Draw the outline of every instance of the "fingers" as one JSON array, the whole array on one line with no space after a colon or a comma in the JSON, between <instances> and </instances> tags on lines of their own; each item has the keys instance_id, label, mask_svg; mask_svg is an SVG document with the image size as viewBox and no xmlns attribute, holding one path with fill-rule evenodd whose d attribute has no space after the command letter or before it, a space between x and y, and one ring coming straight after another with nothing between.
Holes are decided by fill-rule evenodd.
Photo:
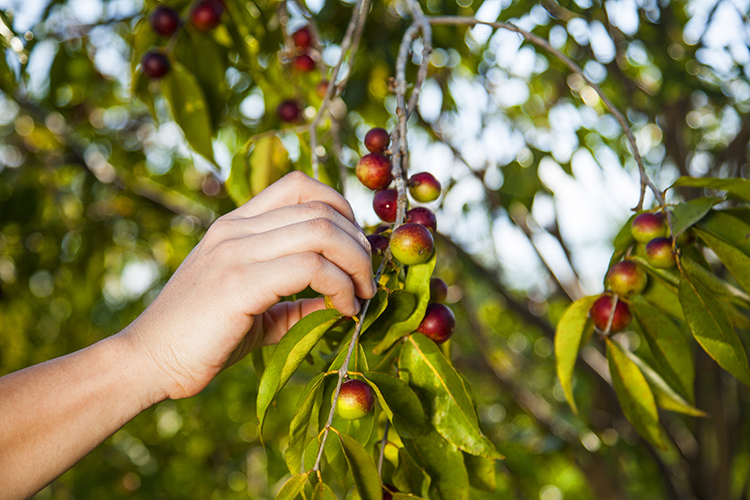
<instances>
[{"instance_id":1,"label":"fingers","mask_svg":"<svg viewBox=\"0 0 750 500\"><path fill-rule=\"evenodd\" d=\"M301 319L311 313L325 308L324 299L321 297L313 299L302 299L292 302L281 302L273 306L262 316L264 333L263 345L272 345L278 343L281 338Z\"/></svg>"}]
</instances>

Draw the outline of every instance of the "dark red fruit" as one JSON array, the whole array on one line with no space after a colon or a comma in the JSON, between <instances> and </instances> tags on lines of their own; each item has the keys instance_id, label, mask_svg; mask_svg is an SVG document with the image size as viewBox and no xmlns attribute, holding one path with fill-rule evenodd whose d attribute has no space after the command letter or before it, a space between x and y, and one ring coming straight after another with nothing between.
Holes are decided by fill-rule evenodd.
<instances>
[{"instance_id":1,"label":"dark red fruit","mask_svg":"<svg viewBox=\"0 0 750 500\"><path fill-rule=\"evenodd\" d=\"M211 30L218 26L223 12L223 6L215 0L206 0L197 4L191 13L190 19L193 25L200 31L206 32Z\"/></svg>"},{"instance_id":2,"label":"dark red fruit","mask_svg":"<svg viewBox=\"0 0 750 500\"><path fill-rule=\"evenodd\" d=\"M355 379L351 379L342 384L338 399L336 405L336 412L338 416L347 420L355 420L363 417L372 411L374 405L375 397L374 391L366 382Z\"/></svg>"},{"instance_id":3,"label":"dark red fruit","mask_svg":"<svg viewBox=\"0 0 750 500\"><path fill-rule=\"evenodd\" d=\"M377 127L371 129L366 135L364 141L365 147L372 153L383 153L388 147L390 143L390 138L386 130L382 128Z\"/></svg>"},{"instance_id":4,"label":"dark red fruit","mask_svg":"<svg viewBox=\"0 0 750 500\"><path fill-rule=\"evenodd\" d=\"M613 265L610 269L605 279L605 287L620 296L629 298L639 294L643 291L647 283L647 277L645 272L641 266L630 260L623 260Z\"/></svg>"},{"instance_id":5,"label":"dark red fruit","mask_svg":"<svg viewBox=\"0 0 750 500\"><path fill-rule=\"evenodd\" d=\"M390 160L384 155L379 153L373 153L364 156L360 159L356 167L355 172L361 183L372 190L386 189L393 179L391 168L392 168Z\"/></svg>"},{"instance_id":6,"label":"dark red fruit","mask_svg":"<svg viewBox=\"0 0 750 500\"><path fill-rule=\"evenodd\" d=\"M389 246L389 242L387 238L381 234L373 234L366 236L370 244L373 255L383 255Z\"/></svg>"},{"instance_id":7,"label":"dark red fruit","mask_svg":"<svg viewBox=\"0 0 750 500\"><path fill-rule=\"evenodd\" d=\"M305 26L300 29L296 31L292 34L292 38L294 43L296 47L303 49L307 49L311 45L313 37L309 27Z\"/></svg>"},{"instance_id":8,"label":"dark red fruit","mask_svg":"<svg viewBox=\"0 0 750 500\"><path fill-rule=\"evenodd\" d=\"M419 224L426 227L433 233L436 231L436 225L437 223L435 213L428 209L423 207L415 207L407 212L405 218L406 222Z\"/></svg>"},{"instance_id":9,"label":"dark red fruit","mask_svg":"<svg viewBox=\"0 0 750 500\"><path fill-rule=\"evenodd\" d=\"M315 68L315 62L311 56L307 54L302 54L297 56L293 60L293 68L297 71L304 73L312 72Z\"/></svg>"},{"instance_id":10,"label":"dark red fruit","mask_svg":"<svg viewBox=\"0 0 750 500\"><path fill-rule=\"evenodd\" d=\"M171 66L169 60L166 55L158 51L152 51L145 54L141 60L142 69L145 75L152 79L159 79L166 75L170 70Z\"/></svg>"},{"instance_id":11,"label":"dark red fruit","mask_svg":"<svg viewBox=\"0 0 750 500\"><path fill-rule=\"evenodd\" d=\"M653 267L666 269L675 265L676 261L672 249L672 240L667 237L658 237L649 241L645 247L646 255L646 259Z\"/></svg>"},{"instance_id":12,"label":"dark red fruit","mask_svg":"<svg viewBox=\"0 0 750 500\"><path fill-rule=\"evenodd\" d=\"M655 214L646 212L640 214L634 218L631 227L631 233L634 238L637 241L644 244L656 237L666 236L667 228L661 213Z\"/></svg>"},{"instance_id":13,"label":"dark red fruit","mask_svg":"<svg viewBox=\"0 0 750 500\"><path fill-rule=\"evenodd\" d=\"M432 255L434 248L434 241L431 233L428 229L421 225L412 223L405 223L394 230L390 239L390 248L394 257L403 264L408 265L414 265L422 263L428 260Z\"/></svg>"},{"instance_id":14,"label":"dark red fruit","mask_svg":"<svg viewBox=\"0 0 750 500\"><path fill-rule=\"evenodd\" d=\"M445 342L453 335L455 327L455 318L450 308L443 304L439 303L432 303L427 306L425 316L417 330L438 344Z\"/></svg>"},{"instance_id":15,"label":"dark red fruit","mask_svg":"<svg viewBox=\"0 0 750 500\"><path fill-rule=\"evenodd\" d=\"M441 278L437 277L432 277L430 280L430 302L441 303L445 301L447 297L448 290L448 286Z\"/></svg>"},{"instance_id":16,"label":"dark red fruit","mask_svg":"<svg viewBox=\"0 0 750 500\"><path fill-rule=\"evenodd\" d=\"M396 189L385 189L377 192L373 198L373 208L377 215L385 222L395 222L397 213L397 209L398 193Z\"/></svg>"},{"instance_id":17,"label":"dark red fruit","mask_svg":"<svg viewBox=\"0 0 750 500\"><path fill-rule=\"evenodd\" d=\"M297 102L293 100L284 100L277 106L276 111L277 115L281 121L288 122L290 123L299 121L301 116L301 108Z\"/></svg>"},{"instance_id":18,"label":"dark red fruit","mask_svg":"<svg viewBox=\"0 0 750 500\"><path fill-rule=\"evenodd\" d=\"M613 296L606 294L598 298L592 306L589 312L589 316L596 327L601 331L605 331L607 326L612 309ZM627 304L620 300L615 307L614 315L610 330L613 333L621 331L629 325L632 319L632 315Z\"/></svg>"},{"instance_id":19,"label":"dark red fruit","mask_svg":"<svg viewBox=\"0 0 750 500\"><path fill-rule=\"evenodd\" d=\"M176 32L179 27L180 23L179 15L175 9L165 6L158 6L152 13L150 17L150 23L153 30L158 34L164 36L170 36Z\"/></svg>"},{"instance_id":20,"label":"dark red fruit","mask_svg":"<svg viewBox=\"0 0 750 500\"><path fill-rule=\"evenodd\" d=\"M421 172L411 176L409 180L409 191L412 197L417 201L423 203L427 203L435 200L439 197L441 190L441 185L433 175L427 172Z\"/></svg>"}]
</instances>

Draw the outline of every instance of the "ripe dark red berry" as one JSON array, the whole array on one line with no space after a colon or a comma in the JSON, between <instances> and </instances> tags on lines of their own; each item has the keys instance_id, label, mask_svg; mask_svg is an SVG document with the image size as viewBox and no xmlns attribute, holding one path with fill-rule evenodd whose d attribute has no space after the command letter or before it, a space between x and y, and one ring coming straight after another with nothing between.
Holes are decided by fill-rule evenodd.
<instances>
[{"instance_id":1,"label":"ripe dark red berry","mask_svg":"<svg viewBox=\"0 0 750 500\"><path fill-rule=\"evenodd\" d=\"M433 175L427 172L421 172L411 176L409 180L409 191L412 197L417 201L423 203L427 203L435 200L439 197L441 190L441 185Z\"/></svg>"},{"instance_id":2,"label":"ripe dark red berry","mask_svg":"<svg viewBox=\"0 0 750 500\"><path fill-rule=\"evenodd\" d=\"M169 60L166 55L158 51L150 51L144 55L141 61L142 68L145 75L152 79L159 79L166 75L170 70L171 66Z\"/></svg>"},{"instance_id":3,"label":"ripe dark red berry","mask_svg":"<svg viewBox=\"0 0 750 500\"><path fill-rule=\"evenodd\" d=\"M277 106L276 111L277 115L281 121L287 122L291 123L299 121L301 116L301 108L297 102L293 100L284 100Z\"/></svg>"},{"instance_id":4,"label":"ripe dark red berry","mask_svg":"<svg viewBox=\"0 0 750 500\"><path fill-rule=\"evenodd\" d=\"M444 280L438 277L432 277L430 280L430 302L440 303L446 300L448 291L448 287Z\"/></svg>"},{"instance_id":5,"label":"ripe dark red berry","mask_svg":"<svg viewBox=\"0 0 750 500\"><path fill-rule=\"evenodd\" d=\"M601 331L605 331L607 326L612 309L613 296L606 294L598 298L592 306L589 312L589 316L596 327ZM610 330L613 333L621 331L629 325L632 319L632 315L628 305L620 300L615 307L614 314Z\"/></svg>"},{"instance_id":6,"label":"ripe dark red berry","mask_svg":"<svg viewBox=\"0 0 750 500\"><path fill-rule=\"evenodd\" d=\"M436 343L440 344L446 341L453 335L455 328L455 318L450 308L443 304L439 303L432 303L427 306L424 318L417 329L417 331L425 335Z\"/></svg>"},{"instance_id":7,"label":"ripe dark red berry","mask_svg":"<svg viewBox=\"0 0 750 500\"><path fill-rule=\"evenodd\" d=\"M635 240L644 244L657 237L666 236L667 228L661 213L654 214L646 212L640 214L634 218L631 227L631 233Z\"/></svg>"},{"instance_id":8,"label":"ripe dark red berry","mask_svg":"<svg viewBox=\"0 0 750 500\"><path fill-rule=\"evenodd\" d=\"M382 128L372 128L366 135L364 141L365 147L372 153L383 153L388 147L390 143L390 138L386 130Z\"/></svg>"},{"instance_id":9,"label":"ripe dark red berry","mask_svg":"<svg viewBox=\"0 0 750 500\"><path fill-rule=\"evenodd\" d=\"M292 38L294 43L296 47L303 49L307 49L311 45L313 37L309 27L308 26L304 26L292 34Z\"/></svg>"},{"instance_id":10,"label":"ripe dark red berry","mask_svg":"<svg viewBox=\"0 0 750 500\"><path fill-rule=\"evenodd\" d=\"M336 412L338 416L347 420L355 420L363 417L372 411L374 405L375 397L374 391L366 382L356 379L352 379L342 383L341 390L336 405Z\"/></svg>"},{"instance_id":11,"label":"ripe dark red berry","mask_svg":"<svg viewBox=\"0 0 750 500\"><path fill-rule=\"evenodd\" d=\"M373 234L366 236L370 244L373 255L383 255L389 246L389 242L387 238L381 234Z\"/></svg>"},{"instance_id":12,"label":"ripe dark red berry","mask_svg":"<svg viewBox=\"0 0 750 500\"><path fill-rule=\"evenodd\" d=\"M641 266L630 260L623 260L613 265L610 269L605 279L605 287L620 296L629 298L639 294L643 291L647 283L647 277L645 272Z\"/></svg>"},{"instance_id":13,"label":"ripe dark red berry","mask_svg":"<svg viewBox=\"0 0 750 500\"><path fill-rule=\"evenodd\" d=\"M390 160L382 154L378 153L373 153L364 156L360 159L356 167L355 172L361 183L372 190L386 189L393 179L391 168L392 168Z\"/></svg>"},{"instance_id":14,"label":"ripe dark red berry","mask_svg":"<svg viewBox=\"0 0 750 500\"><path fill-rule=\"evenodd\" d=\"M431 232L425 227L421 225L412 223L405 223L394 230L390 239L390 248L394 257L403 264L408 265L414 265L422 263L428 260L432 254L434 249L434 241Z\"/></svg>"},{"instance_id":15,"label":"ripe dark red berry","mask_svg":"<svg viewBox=\"0 0 750 500\"><path fill-rule=\"evenodd\" d=\"M437 221L434 212L424 207L415 207L407 212L405 218L406 222L419 224L425 227L435 234Z\"/></svg>"},{"instance_id":16,"label":"ripe dark red berry","mask_svg":"<svg viewBox=\"0 0 750 500\"><path fill-rule=\"evenodd\" d=\"M396 221L397 209L398 193L396 189L385 189L377 192L373 198L373 208L376 213L383 221L392 223Z\"/></svg>"},{"instance_id":17,"label":"ripe dark red berry","mask_svg":"<svg viewBox=\"0 0 750 500\"><path fill-rule=\"evenodd\" d=\"M315 69L315 62L312 57L308 54L303 54L296 56L293 60L293 68L297 71L304 73L308 73Z\"/></svg>"},{"instance_id":18,"label":"ripe dark red berry","mask_svg":"<svg viewBox=\"0 0 750 500\"><path fill-rule=\"evenodd\" d=\"M197 4L191 13L190 19L195 28L204 32L210 31L219 25L223 10L220 5L216 0L206 0Z\"/></svg>"},{"instance_id":19,"label":"ripe dark red berry","mask_svg":"<svg viewBox=\"0 0 750 500\"><path fill-rule=\"evenodd\" d=\"M152 13L149 20L153 30L158 34L164 36L170 36L176 32L179 27L180 23L179 15L175 9L165 6L158 6Z\"/></svg>"}]
</instances>

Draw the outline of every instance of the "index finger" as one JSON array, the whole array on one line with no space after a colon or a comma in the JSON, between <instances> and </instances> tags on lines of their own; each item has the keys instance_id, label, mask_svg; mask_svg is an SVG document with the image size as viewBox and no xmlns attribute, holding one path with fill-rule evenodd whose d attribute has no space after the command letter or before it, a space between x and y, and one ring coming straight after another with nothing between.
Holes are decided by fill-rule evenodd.
<instances>
[{"instance_id":1,"label":"index finger","mask_svg":"<svg viewBox=\"0 0 750 500\"><path fill-rule=\"evenodd\" d=\"M278 208L305 203L311 201L321 201L329 205L356 225L354 214L350 205L343 196L334 189L298 171L293 171L267 188L231 213L240 217L252 217Z\"/></svg>"}]
</instances>

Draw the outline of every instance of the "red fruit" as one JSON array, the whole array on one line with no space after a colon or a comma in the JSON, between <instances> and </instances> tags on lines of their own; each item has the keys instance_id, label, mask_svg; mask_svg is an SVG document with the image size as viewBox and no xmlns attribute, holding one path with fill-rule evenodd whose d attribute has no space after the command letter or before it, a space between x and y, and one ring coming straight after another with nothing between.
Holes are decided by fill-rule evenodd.
<instances>
[{"instance_id":1,"label":"red fruit","mask_svg":"<svg viewBox=\"0 0 750 500\"><path fill-rule=\"evenodd\" d=\"M430 281L430 302L440 303L445 301L447 297L448 287L446 283L441 278L437 277L432 277Z\"/></svg>"},{"instance_id":2,"label":"red fruit","mask_svg":"<svg viewBox=\"0 0 750 500\"><path fill-rule=\"evenodd\" d=\"M389 246L389 242L387 238L381 234L373 234L366 236L370 244L373 255L383 255Z\"/></svg>"},{"instance_id":3,"label":"red fruit","mask_svg":"<svg viewBox=\"0 0 750 500\"><path fill-rule=\"evenodd\" d=\"M361 183L372 190L386 189L393 179L391 171L392 166L390 160L385 156L379 153L373 153L364 156L360 159L356 167L355 172Z\"/></svg>"},{"instance_id":4,"label":"red fruit","mask_svg":"<svg viewBox=\"0 0 750 500\"><path fill-rule=\"evenodd\" d=\"M612 309L613 296L605 294L598 298L592 306L589 312L589 316L596 327L601 331L605 331L607 326ZM615 307L614 315L610 330L613 333L621 331L629 325L632 319L632 315L627 304L620 300Z\"/></svg>"},{"instance_id":5,"label":"red fruit","mask_svg":"<svg viewBox=\"0 0 750 500\"><path fill-rule=\"evenodd\" d=\"M294 43L296 47L303 49L307 49L311 45L313 37L309 27L305 26L300 29L296 31L292 34L292 38Z\"/></svg>"},{"instance_id":6,"label":"red fruit","mask_svg":"<svg viewBox=\"0 0 750 500\"><path fill-rule=\"evenodd\" d=\"M277 106L276 111L277 115L281 121L288 122L290 123L299 121L301 116L301 108L297 102L293 100L284 100Z\"/></svg>"},{"instance_id":7,"label":"red fruit","mask_svg":"<svg viewBox=\"0 0 750 500\"><path fill-rule=\"evenodd\" d=\"M311 56L307 54L303 54L295 57L293 61L293 68L297 71L304 73L308 73L315 69L315 62Z\"/></svg>"},{"instance_id":8,"label":"red fruit","mask_svg":"<svg viewBox=\"0 0 750 500\"><path fill-rule=\"evenodd\" d=\"M154 31L158 34L164 36L170 36L176 32L180 24L179 14L173 8L165 6L158 6L152 13L150 17L150 23Z\"/></svg>"},{"instance_id":9,"label":"red fruit","mask_svg":"<svg viewBox=\"0 0 750 500\"><path fill-rule=\"evenodd\" d=\"M647 243L645 248L647 261L654 267L659 268L669 268L675 265L676 261L672 249L672 240L667 237L658 237L651 240Z\"/></svg>"},{"instance_id":10,"label":"red fruit","mask_svg":"<svg viewBox=\"0 0 750 500\"><path fill-rule=\"evenodd\" d=\"M605 279L605 287L618 295L625 297L631 297L637 295L642 292L647 283L647 279L645 271L639 265L632 261L628 260L623 260L613 265L610 269Z\"/></svg>"},{"instance_id":11,"label":"red fruit","mask_svg":"<svg viewBox=\"0 0 750 500\"><path fill-rule=\"evenodd\" d=\"M441 190L441 185L433 175L427 172L421 172L411 176L409 180L409 191L412 197L417 201L423 203L427 203L435 200L439 197Z\"/></svg>"},{"instance_id":12,"label":"red fruit","mask_svg":"<svg viewBox=\"0 0 750 500\"><path fill-rule=\"evenodd\" d=\"M326 94L328 89L329 81L327 80L321 80L316 86L316 92L319 97L324 98Z\"/></svg>"},{"instance_id":13,"label":"red fruit","mask_svg":"<svg viewBox=\"0 0 750 500\"><path fill-rule=\"evenodd\" d=\"M159 79L166 75L170 70L171 66L169 60L166 55L158 51L150 51L144 55L141 61L142 68L145 75L152 79Z\"/></svg>"},{"instance_id":14,"label":"red fruit","mask_svg":"<svg viewBox=\"0 0 750 500\"><path fill-rule=\"evenodd\" d=\"M190 19L193 25L200 31L207 32L219 25L221 16L223 12L223 4L221 4L215 0L204 0L196 5L191 14Z\"/></svg>"},{"instance_id":15,"label":"red fruit","mask_svg":"<svg viewBox=\"0 0 750 500\"><path fill-rule=\"evenodd\" d=\"M383 153L388 147L390 143L390 138L386 130L382 128L372 128L366 135L364 141L365 147L372 153Z\"/></svg>"},{"instance_id":16,"label":"red fruit","mask_svg":"<svg viewBox=\"0 0 750 500\"><path fill-rule=\"evenodd\" d=\"M437 224L435 213L428 209L423 207L416 207L406 212L405 219L406 222L419 224L426 227L433 233L436 231L436 222Z\"/></svg>"},{"instance_id":17,"label":"red fruit","mask_svg":"<svg viewBox=\"0 0 750 500\"><path fill-rule=\"evenodd\" d=\"M631 227L631 233L636 241L644 244L657 237L666 236L667 228L665 224L661 213L655 214L646 212L641 214L634 218Z\"/></svg>"},{"instance_id":18,"label":"red fruit","mask_svg":"<svg viewBox=\"0 0 750 500\"><path fill-rule=\"evenodd\" d=\"M428 229L421 225L412 223L407 223L401 225L393 231L390 240L390 248L394 257L403 264L408 265L414 265L422 263L428 260L432 254L434 249L434 241L432 235Z\"/></svg>"},{"instance_id":19,"label":"red fruit","mask_svg":"<svg viewBox=\"0 0 750 500\"><path fill-rule=\"evenodd\" d=\"M397 208L398 194L396 189L385 189L377 192L373 199L373 208L377 215L385 222L395 222L397 213Z\"/></svg>"},{"instance_id":20,"label":"red fruit","mask_svg":"<svg viewBox=\"0 0 750 500\"><path fill-rule=\"evenodd\" d=\"M363 417L372 411L375 399L375 394L371 387L365 382L356 379L352 379L343 383L339 395L336 405L336 412L338 416L347 420L355 420Z\"/></svg>"},{"instance_id":21,"label":"red fruit","mask_svg":"<svg viewBox=\"0 0 750 500\"><path fill-rule=\"evenodd\" d=\"M424 318L416 331L422 333L438 344L445 342L453 335L455 327L455 318L450 308L443 304L437 303L430 303L427 307Z\"/></svg>"}]
</instances>

